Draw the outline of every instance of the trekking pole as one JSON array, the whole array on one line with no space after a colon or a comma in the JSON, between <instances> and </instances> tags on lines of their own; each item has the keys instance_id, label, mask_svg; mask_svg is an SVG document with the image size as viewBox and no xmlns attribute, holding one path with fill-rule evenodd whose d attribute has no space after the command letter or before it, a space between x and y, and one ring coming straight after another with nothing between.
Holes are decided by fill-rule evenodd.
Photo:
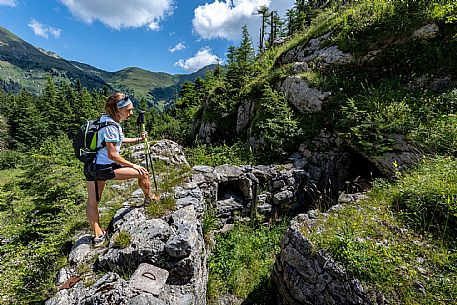
<instances>
[{"instance_id":1,"label":"trekking pole","mask_svg":"<svg viewBox=\"0 0 457 305\"><path fill-rule=\"evenodd\" d=\"M150 164L153 176L153 179L156 192L158 192L158 188L157 186L154 168L148 140L147 135L144 140L145 154L146 166L149 173L149 164ZM144 116L145 112L140 110L138 115L137 122L138 126L141 127L141 133L145 132L145 121Z\"/></svg>"}]
</instances>

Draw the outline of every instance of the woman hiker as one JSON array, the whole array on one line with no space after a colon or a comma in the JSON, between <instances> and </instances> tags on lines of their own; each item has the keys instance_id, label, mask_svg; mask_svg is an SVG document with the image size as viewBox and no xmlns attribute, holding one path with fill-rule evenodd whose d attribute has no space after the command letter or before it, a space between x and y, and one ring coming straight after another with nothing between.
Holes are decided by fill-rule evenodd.
<instances>
[{"instance_id":1,"label":"woman hiker","mask_svg":"<svg viewBox=\"0 0 457 305\"><path fill-rule=\"evenodd\" d=\"M85 164L84 168L84 172L88 194L88 198L86 214L94 234L93 242L95 247L101 246L107 238L107 234L100 226L99 219L98 204L104 189L106 180L112 179L117 180L122 180L134 178L138 178L138 183L144 194L146 204L152 201L159 199L157 194L151 193L150 186L150 177L148 172L144 167L132 163L126 160L119 154L121 143L139 143L145 139L147 133L142 133L140 138L125 138L120 123L130 117L133 113L133 105L131 100L123 93L117 92L108 98L105 107L106 113L100 119L100 123L107 122L113 123L100 129L99 133L97 147L104 146L97 153L93 164ZM96 190L95 182L98 184L98 190ZM106 146L102 145L105 140Z\"/></svg>"}]
</instances>

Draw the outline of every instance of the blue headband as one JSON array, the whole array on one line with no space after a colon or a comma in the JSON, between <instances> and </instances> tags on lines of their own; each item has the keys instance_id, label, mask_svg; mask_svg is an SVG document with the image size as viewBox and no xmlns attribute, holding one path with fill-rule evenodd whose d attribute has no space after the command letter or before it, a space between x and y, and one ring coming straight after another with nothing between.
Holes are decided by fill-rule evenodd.
<instances>
[{"instance_id":1,"label":"blue headband","mask_svg":"<svg viewBox=\"0 0 457 305\"><path fill-rule=\"evenodd\" d=\"M117 102L117 108L119 109L124 108L131 104L132 104L132 102L127 95L124 98Z\"/></svg>"}]
</instances>

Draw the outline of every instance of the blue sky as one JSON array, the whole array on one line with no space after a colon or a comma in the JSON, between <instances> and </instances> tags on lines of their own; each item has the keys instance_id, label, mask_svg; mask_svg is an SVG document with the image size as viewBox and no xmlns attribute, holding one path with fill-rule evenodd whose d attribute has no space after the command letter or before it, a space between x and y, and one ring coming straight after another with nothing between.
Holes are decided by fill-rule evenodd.
<instances>
[{"instance_id":1,"label":"blue sky","mask_svg":"<svg viewBox=\"0 0 457 305\"><path fill-rule=\"evenodd\" d=\"M137 67L151 71L175 74L190 73L208 64L225 61L228 46L239 44L241 28L244 24L248 25L253 42L257 42L261 19L254 14L261 5L265 5L272 10L277 10L282 17L296 0L106 0L0 0L0 26L4 27L33 45L56 53L66 59L86 63L106 71L117 71L127 67Z\"/></svg>"}]
</instances>

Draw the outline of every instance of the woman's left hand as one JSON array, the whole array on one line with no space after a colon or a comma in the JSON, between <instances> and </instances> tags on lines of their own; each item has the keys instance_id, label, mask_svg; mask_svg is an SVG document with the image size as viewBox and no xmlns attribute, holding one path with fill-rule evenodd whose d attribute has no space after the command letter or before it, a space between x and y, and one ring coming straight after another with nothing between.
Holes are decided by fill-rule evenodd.
<instances>
[{"instance_id":1,"label":"woman's left hand","mask_svg":"<svg viewBox=\"0 0 457 305\"><path fill-rule=\"evenodd\" d=\"M146 138L148 134L145 130L144 132L141 132L140 137L141 137L141 141L144 141Z\"/></svg>"}]
</instances>

